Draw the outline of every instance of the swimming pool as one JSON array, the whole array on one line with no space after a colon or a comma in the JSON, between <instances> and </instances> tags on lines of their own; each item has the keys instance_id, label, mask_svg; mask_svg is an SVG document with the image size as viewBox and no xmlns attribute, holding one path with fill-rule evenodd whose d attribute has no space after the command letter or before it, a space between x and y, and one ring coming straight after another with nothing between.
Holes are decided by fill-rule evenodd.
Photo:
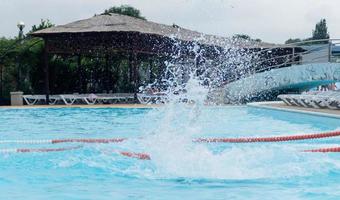
<instances>
[{"instance_id":1,"label":"swimming pool","mask_svg":"<svg viewBox=\"0 0 340 200\"><path fill-rule=\"evenodd\" d=\"M340 119L238 106L232 107L208 107L196 109L186 105L176 109L164 107L151 109L131 108L76 108L0 109L0 140L33 140L77 138L129 138L121 143L97 144L75 144L71 143L45 144L1 143L1 149L16 148L66 148L82 145L82 148L67 151L38 153L0 153L0 199L145 199L337 199L340 195L340 154L305 153L300 151L307 149L334 146L339 145L339 138L334 138L276 143L220 144L194 143L191 139L202 137L236 137L288 135L332 131L340 128ZM119 151L139 152L148 153L152 160L141 160L122 156Z\"/></svg>"}]
</instances>

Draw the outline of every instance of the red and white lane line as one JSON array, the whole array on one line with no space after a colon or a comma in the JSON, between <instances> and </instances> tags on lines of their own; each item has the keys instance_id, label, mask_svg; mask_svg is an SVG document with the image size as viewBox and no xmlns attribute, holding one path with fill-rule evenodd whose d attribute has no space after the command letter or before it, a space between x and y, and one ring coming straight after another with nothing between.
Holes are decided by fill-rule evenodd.
<instances>
[{"instance_id":1,"label":"red and white lane line","mask_svg":"<svg viewBox=\"0 0 340 200\"><path fill-rule=\"evenodd\" d=\"M268 142L276 142L295 141L300 140L319 139L324 138L335 137L340 136L340 131L335 131L333 132L328 132L312 134L297 135L285 136L261 137L234 138L200 138L193 140L194 142L217 143L245 143ZM49 144L72 143L119 143L123 142L127 140L127 138L113 138L109 139L63 139L41 140L0 140L0 144L4 144L8 143L15 144ZM45 152L56 152L72 150L81 148L83 146L74 146L76 147L53 148L22 148L4 149L0 149L0 153L22 153ZM151 155L144 153L139 153L123 151L119 151L118 153L123 156L144 160L151 160ZM318 149L304 150L304 152L319 152L323 153L332 152L340 152L340 147L335 147L331 148L324 148Z\"/></svg>"},{"instance_id":2,"label":"red and white lane line","mask_svg":"<svg viewBox=\"0 0 340 200\"><path fill-rule=\"evenodd\" d=\"M125 151L122 151L118 153L122 155L122 156L131 157L129 158L134 158L142 160L151 160L151 156L149 154L143 153L129 152Z\"/></svg>"},{"instance_id":3,"label":"red and white lane line","mask_svg":"<svg viewBox=\"0 0 340 200\"><path fill-rule=\"evenodd\" d=\"M53 152L57 152L68 151L82 148L82 146L73 146L75 147L71 147L55 148L18 148L4 149L0 149L0 153L38 153Z\"/></svg>"},{"instance_id":4,"label":"red and white lane line","mask_svg":"<svg viewBox=\"0 0 340 200\"><path fill-rule=\"evenodd\" d=\"M124 138L113 138L111 139L61 139L43 140L0 140L0 144L50 144L69 143L119 143L124 141L128 139Z\"/></svg>"},{"instance_id":5,"label":"red and white lane line","mask_svg":"<svg viewBox=\"0 0 340 200\"><path fill-rule=\"evenodd\" d=\"M151 160L151 156L149 154L143 153L139 153L123 151L119 151L121 152L117 152L120 154L127 157L134 158L142 160ZM322 148L316 149L304 150L303 152L320 153L340 153L340 147L333 147L329 148Z\"/></svg>"},{"instance_id":6,"label":"red and white lane line","mask_svg":"<svg viewBox=\"0 0 340 200\"><path fill-rule=\"evenodd\" d=\"M202 138L194 139L193 142L210 143L244 143L267 142L278 142L293 141L302 140L317 139L340 136L340 131L336 131L332 132L329 132L309 134L297 135L284 136L262 137L257 137L235 138ZM17 144L48 144L71 143L120 143L129 139L127 138L112 138L94 139L87 138L83 139L63 139L41 140L0 140L0 144L10 143Z\"/></svg>"},{"instance_id":7,"label":"red and white lane line","mask_svg":"<svg viewBox=\"0 0 340 200\"><path fill-rule=\"evenodd\" d=\"M81 145L72 147L54 148L16 148L4 149L0 149L0 153L41 153L54 152L58 152L69 151L79 149L83 147L84 146ZM124 151L117 151L117 153L121 155L126 157L139 159L142 160L151 160L151 156L145 153L140 153Z\"/></svg>"},{"instance_id":8,"label":"red and white lane line","mask_svg":"<svg viewBox=\"0 0 340 200\"><path fill-rule=\"evenodd\" d=\"M52 144L61 143L120 143L128 139L124 138L112 138L110 139L56 139L51 141Z\"/></svg>"},{"instance_id":9,"label":"red and white lane line","mask_svg":"<svg viewBox=\"0 0 340 200\"><path fill-rule=\"evenodd\" d=\"M323 148L315 149L305 150L302 152L306 152L321 153L339 153L340 151L340 147L332 147L328 148Z\"/></svg>"},{"instance_id":10,"label":"red and white lane line","mask_svg":"<svg viewBox=\"0 0 340 200\"><path fill-rule=\"evenodd\" d=\"M237 138L200 138L193 141L195 142L216 143L247 143L268 142L278 142L293 141L302 140L317 139L340 136L340 131L335 131L333 132L328 132L313 134L295 135L287 136L283 136L263 137L257 137Z\"/></svg>"}]
</instances>

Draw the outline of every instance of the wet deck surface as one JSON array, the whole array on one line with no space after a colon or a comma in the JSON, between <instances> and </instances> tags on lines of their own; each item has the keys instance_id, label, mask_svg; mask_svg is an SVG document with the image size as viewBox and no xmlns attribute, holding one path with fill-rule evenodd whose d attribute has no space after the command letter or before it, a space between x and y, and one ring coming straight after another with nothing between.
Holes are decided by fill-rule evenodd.
<instances>
[{"instance_id":1,"label":"wet deck surface","mask_svg":"<svg viewBox=\"0 0 340 200\"><path fill-rule=\"evenodd\" d=\"M27 105L21 106L0 106L0 109L3 108L19 109L32 108L153 108L161 106L159 105L152 105L134 104L103 104L101 105L35 105L31 106Z\"/></svg>"},{"instance_id":2,"label":"wet deck surface","mask_svg":"<svg viewBox=\"0 0 340 200\"><path fill-rule=\"evenodd\" d=\"M277 102L279 103L267 103L269 104L263 103L262 105L264 106L276 108L282 109L293 110L299 111L320 113L327 114L335 115L339 115L340 118L340 110L324 109L309 108L294 106L289 106L282 102Z\"/></svg>"}]
</instances>

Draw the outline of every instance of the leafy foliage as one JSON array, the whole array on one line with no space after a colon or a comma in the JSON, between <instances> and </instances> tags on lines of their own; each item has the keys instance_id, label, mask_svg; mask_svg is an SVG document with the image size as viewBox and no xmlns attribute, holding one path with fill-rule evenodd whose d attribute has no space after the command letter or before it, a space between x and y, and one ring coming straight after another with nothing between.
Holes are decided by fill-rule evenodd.
<instances>
[{"instance_id":1,"label":"leafy foliage","mask_svg":"<svg viewBox=\"0 0 340 200\"><path fill-rule=\"evenodd\" d=\"M141 16L141 11L131 6L127 5L122 5L120 6L114 6L104 11L102 14L106 15L111 13L122 14L120 15L125 15L141 19L146 20L145 17Z\"/></svg>"},{"instance_id":2,"label":"leafy foliage","mask_svg":"<svg viewBox=\"0 0 340 200\"><path fill-rule=\"evenodd\" d=\"M30 32L29 30L29 34L30 33L40 30L48 28L55 26L54 24L49 21L51 20L45 19L47 20L41 19L41 21L39 25L33 25Z\"/></svg>"},{"instance_id":3,"label":"leafy foliage","mask_svg":"<svg viewBox=\"0 0 340 200\"><path fill-rule=\"evenodd\" d=\"M304 39L297 38L293 39L288 39L285 43L285 44L289 44L299 42L314 40L318 40L329 39L330 37L329 32L328 34L328 29L326 19L322 19L315 25L315 29L312 32L312 37L311 37ZM316 44L324 43L324 41L320 41L322 42L313 42Z\"/></svg>"},{"instance_id":4,"label":"leafy foliage","mask_svg":"<svg viewBox=\"0 0 340 200\"><path fill-rule=\"evenodd\" d=\"M252 40L250 39L252 38L248 35L244 34L236 34L231 38L236 39Z\"/></svg>"},{"instance_id":5,"label":"leafy foliage","mask_svg":"<svg viewBox=\"0 0 340 200\"><path fill-rule=\"evenodd\" d=\"M242 39L248 41L262 42L262 40L257 38L258 39L254 39L249 36L250 35L244 34L235 34L232 38L233 40Z\"/></svg>"},{"instance_id":6,"label":"leafy foliage","mask_svg":"<svg viewBox=\"0 0 340 200\"><path fill-rule=\"evenodd\" d=\"M289 39L286 41L285 40L285 44L289 44L301 42L302 40L298 38L294 38L294 39L291 38Z\"/></svg>"},{"instance_id":7,"label":"leafy foliage","mask_svg":"<svg viewBox=\"0 0 340 200\"><path fill-rule=\"evenodd\" d=\"M313 40L328 39L330 38L328 31L328 29L326 19L321 19L316 25L314 31L313 29L312 38Z\"/></svg>"}]
</instances>

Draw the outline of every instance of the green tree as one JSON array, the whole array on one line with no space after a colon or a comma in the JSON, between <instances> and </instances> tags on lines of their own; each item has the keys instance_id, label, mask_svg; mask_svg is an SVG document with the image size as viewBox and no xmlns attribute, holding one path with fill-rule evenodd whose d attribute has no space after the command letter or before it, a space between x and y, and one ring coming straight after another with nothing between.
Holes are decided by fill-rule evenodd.
<instances>
[{"instance_id":1,"label":"green tree","mask_svg":"<svg viewBox=\"0 0 340 200\"><path fill-rule=\"evenodd\" d=\"M298 38L294 38L294 39L291 38L289 39L286 41L285 40L285 44L290 44L295 43L302 42L302 40Z\"/></svg>"},{"instance_id":2,"label":"green tree","mask_svg":"<svg viewBox=\"0 0 340 200\"><path fill-rule=\"evenodd\" d=\"M258 38L254 39L249 36L250 35L244 34L236 34L232 36L233 41L234 40L238 40L239 39L248 41L257 42L262 42L262 40Z\"/></svg>"},{"instance_id":3,"label":"green tree","mask_svg":"<svg viewBox=\"0 0 340 200\"><path fill-rule=\"evenodd\" d=\"M141 16L141 11L131 6L127 5L122 5L120 6L114 6L104 11L102 14L105 15L112 13L121 14L121 15L125 15L141 19L146 20L146 18L142 16Z\"/></svg>"},{"instance_id":4,"label":"green tree","mask_svg":"<svg viewBox=\"0 0 340 200\"><path fill-rule=\"evenodd\" d=\"M285 44L289 44L299 42L307 42L311 40L318 40L329 39L330 37L329 32L328 34L328 29L326 19L322 19L315 25L315 29L312 32L312 37L309 37L305 39L298 39L300 38L291 39L291 38L286 41ZM317 44L324 43L324 41L315 42L312 44ZM312 43L307 43L310 44Z\"/></svg>"},{"instance_id":5,"label":"green tree","mask_svg":"<svg viewBox=\"0 0 340 200\"><path fill-rule=\"evenodd\" d=\"M29 36L25 36L23 40L19 40L18 38L0 38L0 76L0 105L3 98L8 98L10 91L20 90L26 93L37 93L42 91L40 89L34 85L35 82L39 83L43 82L43 74L40 72L43 66L42 60L44 43L42 39L38 38L34 38L28 35ZM48 20L41 20L41 24L32 26L32 28L29 33L46 28L53 26L53 24ZM38 76L37 73L41 73Z\"/></svg>"},{"instance_id":6,"label":"green tree","mask_svg":"<svg viewBox=\"0 0 340 200\"><path fill-rule=\"evenodd\" d=\"M49 21L51 20L45 19L47 20L41 19L41 21L39 25L33 25L30 31L28 32L30 33L40 30L48 28L55 26L54 24Z\"/></svg>"},{"instance_id":7,"label":"green tree","mask_svg":"<svg viewBox=\"0 0 340 200\"><path fill-rule=\"evenodd\" d=\"M323 39L329 39L330 37L328 31L328 29L326 19L322 19L316 24L315 29L314 31L313 29L312 38L312 39L316 40Z\"/></svg>"},{"instance_id":8,"label":"green tree","mask_svg":"<svg viewBox=\"0 0 340 200\"><path fill-rule=\"evenodd\" d=\"M250 39L252 38L248 35L244 34L236 34L231 38L236 39L252 40Z\"/></svg>"}]
</instances>

